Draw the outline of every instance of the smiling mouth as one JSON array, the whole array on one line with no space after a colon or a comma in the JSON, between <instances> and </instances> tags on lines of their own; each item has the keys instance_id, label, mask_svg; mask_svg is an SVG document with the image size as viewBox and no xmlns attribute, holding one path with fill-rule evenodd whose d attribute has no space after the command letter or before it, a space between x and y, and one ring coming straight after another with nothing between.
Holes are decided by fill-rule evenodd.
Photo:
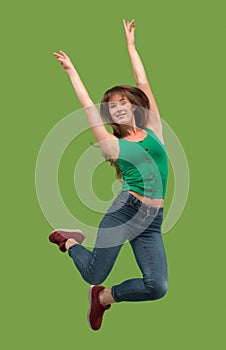
<instances>
[{"instance_id":1,"label":"smiling mouth","mask_svg":"<svg viewBox=\"0 0 226 350\"><path fill-rule=\"evenodd\" d=\"M121 118L125 116L127 114L121 114L117 116L117 118Z\"/></svg>"}]
</instances>

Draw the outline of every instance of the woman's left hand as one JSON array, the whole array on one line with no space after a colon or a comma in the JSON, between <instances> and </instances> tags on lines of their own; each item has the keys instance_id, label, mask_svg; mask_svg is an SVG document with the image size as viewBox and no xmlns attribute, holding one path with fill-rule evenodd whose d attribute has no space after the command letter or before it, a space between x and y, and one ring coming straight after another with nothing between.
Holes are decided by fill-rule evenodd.
<instances>
[{"instance_id":1,"label":"woman's left hand","mask_svg":"<svg viewBox=\"0 0 226 350\"><path fill-rule=\"evenodd\" d=\"M135 18L134 20L133 18L131 22L127 21L126 23L125 19L123 19L123 23L125 32L126 39L127 41L127 45L134 45L135 41L134 33L135 29L134 22L135 22Z\"/></svg>"}]
</instances>

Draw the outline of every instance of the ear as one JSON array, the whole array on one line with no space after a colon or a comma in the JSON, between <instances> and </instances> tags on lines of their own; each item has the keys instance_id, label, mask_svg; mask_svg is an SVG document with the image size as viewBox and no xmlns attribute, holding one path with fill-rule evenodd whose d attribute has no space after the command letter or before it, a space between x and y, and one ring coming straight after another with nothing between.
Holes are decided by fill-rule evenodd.
<instances>
[{"instance_id":1,"label":"ear","mask_svg":"<svg viewBox=\"0 0 226 350\"><path fill-rule=\"evenodd\" d=\"M132 107L132 111L134 112L137 108L134 104Z\"/></svg>"}]
</instances>

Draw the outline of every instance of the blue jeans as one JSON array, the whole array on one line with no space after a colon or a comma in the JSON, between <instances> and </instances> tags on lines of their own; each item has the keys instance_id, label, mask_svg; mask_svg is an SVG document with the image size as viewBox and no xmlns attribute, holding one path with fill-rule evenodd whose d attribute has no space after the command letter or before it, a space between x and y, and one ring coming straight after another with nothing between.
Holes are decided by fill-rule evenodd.
<instances>
[{"instance_id":1,"label":"blue jeans","mask_svg":"<svg viewBox=\"0 0 226 350\"><path fill-rule=\"evenodd\" d=\"M142 278L136 278L130 279L112 287L112 296L116 302L127 301L142 301L159 299L164 296L167 290L168 281L167 274L167 265L166 256L161 233L161 225L163 217L163 208L158 208L146 205L130 193L126 191L120 193L108 210L101 222L98 231L96 243L92 252L81 245L77 244L70 247L68 253L73 260L75 265L80 272L84 280L90 284L99 285L106 279L112 269L118 255L123 244L128 240L133 250L138 265L142 273Z\"/></svg>"}]
</instances>

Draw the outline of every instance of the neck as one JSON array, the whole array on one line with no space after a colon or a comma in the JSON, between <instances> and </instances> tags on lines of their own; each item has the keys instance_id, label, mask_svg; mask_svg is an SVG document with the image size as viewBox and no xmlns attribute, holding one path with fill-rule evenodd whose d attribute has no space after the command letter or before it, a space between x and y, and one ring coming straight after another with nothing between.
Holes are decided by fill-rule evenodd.
<instances>
[{"instance_id":1,"label":"neck","mask_svg":"<svg viewBox=\"0 0 226 350\"><path fill-rule=\"evenodd\" d=\"M123 124L125 125L120 125L120 128L123 135L136 135L140 129L135 125L127 125Z\"/></svg>"}]
</instances>

